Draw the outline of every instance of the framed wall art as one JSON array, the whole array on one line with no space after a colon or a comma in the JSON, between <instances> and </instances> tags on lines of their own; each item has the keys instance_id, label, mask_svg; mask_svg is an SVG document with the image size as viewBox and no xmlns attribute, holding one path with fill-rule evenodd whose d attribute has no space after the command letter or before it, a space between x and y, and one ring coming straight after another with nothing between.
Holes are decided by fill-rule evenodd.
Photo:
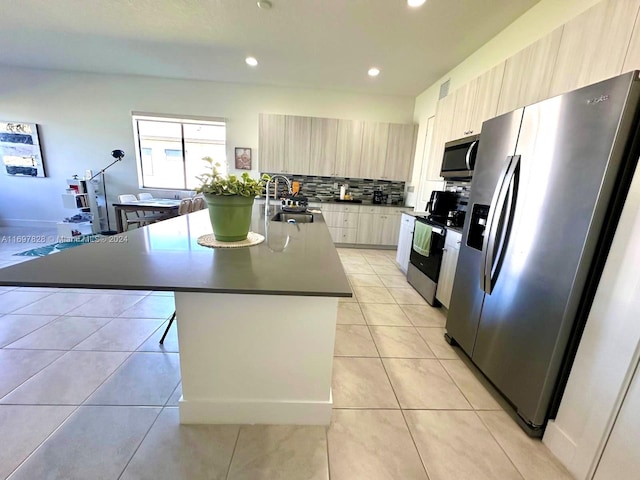
<instances>
[{"instance_id":1,"label":"framed wall art","mask_svg":"<svg viewBox=\"0 0 640 480\"><path fill-rule=\"evenodd\" d=\"M45 177L46 175L38 134L37 125L33 123L15 122L0 121L0 156L1 166L6 175L17 177Z\"/></svg>"},{"instance_id":2,"label":"framed wall art","mask_svg":"<svg viewBox=\"0 0 640 480\"><path fill-rule=\"evenodd\" d=\"M235 147L235 168L238 169L251 170L251 148L239 147Z\"/></svg>"}]
</instances>

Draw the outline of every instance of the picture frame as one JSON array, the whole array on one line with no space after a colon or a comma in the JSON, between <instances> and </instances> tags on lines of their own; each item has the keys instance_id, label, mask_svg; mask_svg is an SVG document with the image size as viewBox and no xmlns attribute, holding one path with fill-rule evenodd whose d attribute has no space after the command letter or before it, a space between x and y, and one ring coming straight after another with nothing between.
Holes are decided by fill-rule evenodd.
<instances>
[{"instance_id":1,"label":"picture frame","mask_svg":"<svg viewBox=\"0 0 640 480\"><path fill-rule=\"evenodd\" d=\"M235 163L235 168L245 170L251 170L251 148L243 147L235 147L234 151Z\"/></svg>"},{"instance_id":2,"label":"picture frame","mask_svg":"<svg viewBox=\"0 0 640 480\"><path fill-rule=\"evenodd\" d=\"M0 166L6 175L14 177L46 177L46 173L45 169L39 140L37 124L33 123L9 121L0 121Z\"/></svg>"}]
</instances>

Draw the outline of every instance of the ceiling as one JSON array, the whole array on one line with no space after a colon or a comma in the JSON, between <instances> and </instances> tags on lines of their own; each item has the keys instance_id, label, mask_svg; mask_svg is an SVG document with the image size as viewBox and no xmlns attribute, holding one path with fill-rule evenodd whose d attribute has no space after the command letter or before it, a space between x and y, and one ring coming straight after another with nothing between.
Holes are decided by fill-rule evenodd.
<instances>
[{"instance_id":1,"label":"ceiling","mask_svg":"<svg viewBox=\"0 0 640 480\"><path fill-rule=\"evenodd\" d=\"M416 96L540 0L431 0L417 9L409 8L404 0L272 0L273 7L268 10L258 8L255 0L21 0L3 2L0 35L0 64L39 68L272 85L322 88L380 94ZM251 54L261 63L255 68L248 67L243 60ZM379 67L382 73L375 79L365 74L371 66Z\"/></svg>"}]
</instances>

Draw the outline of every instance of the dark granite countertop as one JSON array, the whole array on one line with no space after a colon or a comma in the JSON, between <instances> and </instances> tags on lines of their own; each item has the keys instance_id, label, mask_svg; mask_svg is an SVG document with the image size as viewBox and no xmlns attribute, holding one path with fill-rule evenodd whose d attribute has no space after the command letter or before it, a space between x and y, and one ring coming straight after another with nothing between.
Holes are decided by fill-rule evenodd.
<instances>
[{"instance_id":1,"label":"dark granite countertop","mask_svg":"<svg viewBox=\"0 0 640 480\"><path fill-rule=\"evenodd\" d=\"M38 286L198 292L249 294L352 297L351 289L327 227L321 214L314 214L314 223L294 225L270 221L265 235L264 203L254 205L251 230L267 236L262 244L246 248L207 248L197 244L197 237L212 232L207 209L160 222L122 234L101 239L101 243L93 243L65 250L61 252L0 269L0 285Z\"/></svg>"}]
</instances>

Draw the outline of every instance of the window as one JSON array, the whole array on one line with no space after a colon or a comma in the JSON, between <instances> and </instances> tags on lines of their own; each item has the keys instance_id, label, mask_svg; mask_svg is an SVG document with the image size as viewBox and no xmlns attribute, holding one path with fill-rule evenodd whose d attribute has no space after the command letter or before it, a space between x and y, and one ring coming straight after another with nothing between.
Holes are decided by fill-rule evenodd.
<instances>
[{"instance_id":1,"label":"window","mask_svg":"<svg viewBox=\"0 0 640 480\"><path fill-rule=\"evenodd\" d=\"M226 124L224 120L212 119L177 118L144 114L133 114L134 134L137 146L139 186L146 188L154 188L190 190L198 186L199 182L196 177L207 171L208 164L201 159L208 156L221 164L222 174L227 172L226 151Z\"/></svg>"}]
</instances>

